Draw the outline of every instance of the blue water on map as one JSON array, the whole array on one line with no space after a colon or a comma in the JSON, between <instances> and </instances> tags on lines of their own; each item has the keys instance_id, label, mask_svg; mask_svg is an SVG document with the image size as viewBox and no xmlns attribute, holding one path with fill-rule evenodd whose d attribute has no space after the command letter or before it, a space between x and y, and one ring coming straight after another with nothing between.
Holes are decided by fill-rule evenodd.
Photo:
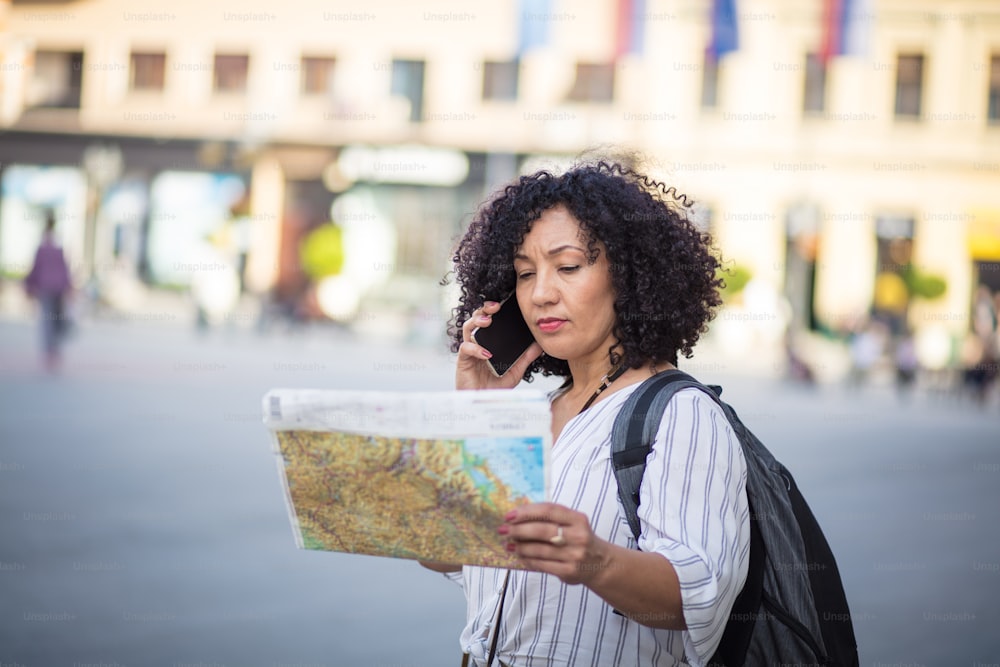
<instances>
[{"instance_id":1,"label":"blue water on map","mask_svg":"<svg viewBox=\"0 0 1000 667\"><path fill-rule=\"evenodd\" d=\"M483 471L475 468L467 469L468 473L472 478L477 487L481 487L485 485L493 486Z\"/></svg>"},{"instance_id":2,"label":"blue water on map","mask_svg":"<svg viewBox=\"0 0 1000 667\"><path fill-rule=\"evenodd\" d=\"M545 498L544 452L542 438L538 437L488 437L484 438L469 438L464 442L467 456L475 457L483 461L483 467L491 471L493 475L501 480L515 495L527 497L531 502L543 502ZM470 474L477 484L486 483L486 478L473 469L469 469Z\"/></svg>"}]
</instances>

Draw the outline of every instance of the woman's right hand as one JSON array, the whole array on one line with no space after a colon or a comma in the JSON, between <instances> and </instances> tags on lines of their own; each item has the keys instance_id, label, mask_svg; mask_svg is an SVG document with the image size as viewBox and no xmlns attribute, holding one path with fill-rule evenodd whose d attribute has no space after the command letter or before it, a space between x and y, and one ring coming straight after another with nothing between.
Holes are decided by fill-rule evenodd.
<instances>
[{"instance_id":1,"label":"woman's right hand","mask_svg":"<svg viewBox=\"0 0 1000 667\"><path fill-rule=\"evenodd\" d=\"M456 389L462 390L495 389L511 389L520 382L528 366L541 355L542 350L538 343L534 342L502 377L495 377L487 360L492 356L489 351L476 343L472 337L472 332L477 328L485 328L491 325L491 317L500 309L500 303L488 300L481 308L474 311L469 319L462 325L463 341L459 349L456 370Z\"/></svg>"}]
</instances>

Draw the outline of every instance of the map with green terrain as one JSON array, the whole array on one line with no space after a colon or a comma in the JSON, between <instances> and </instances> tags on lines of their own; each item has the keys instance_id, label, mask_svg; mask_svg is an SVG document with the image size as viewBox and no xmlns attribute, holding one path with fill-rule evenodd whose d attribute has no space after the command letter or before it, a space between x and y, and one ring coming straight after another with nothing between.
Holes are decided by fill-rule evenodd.
<instances>
[{"instance_id":1,"label":"map with green terrain","mask_svg":"<svg viewBox=\"0 0 1000 667\"><path fill-rule=\"evenodd\" d=\"M495 567L518 567L496 531L508 511L520 504L545 501L545 488L542 438L533 437L485 437L456 440L436 439L390 438L328 431L282 430L275 432L284 466L285 478L298 527L300 543L303 548Z\"/></svg>"}]
</instances>

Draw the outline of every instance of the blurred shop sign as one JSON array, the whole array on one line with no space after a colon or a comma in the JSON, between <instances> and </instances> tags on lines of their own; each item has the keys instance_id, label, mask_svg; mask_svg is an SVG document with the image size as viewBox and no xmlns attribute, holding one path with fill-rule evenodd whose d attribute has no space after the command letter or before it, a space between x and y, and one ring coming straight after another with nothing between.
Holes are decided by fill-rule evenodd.
<instances>
[{"instance_id":1,"label":"blurred shop sign","mask_svg":"<svg viewBox=\"0 0 1000 667\"><path fill-rule=\"evenodd\" d=\"M349 146L342 150L337 160L337 167L342 175L352 181L441 186L455 186L465 181L469 170L468 158L463 152L451 149L414 146L381 147Z\"/></svg>"},{"instance_id":2,"label":"blurred shop sign","mask_svg":"<svg viewBox=\"0 0 1000 667\"><path fill-rule=\"evenodd\" d=\"M888 239L899 238L913 238L914 232L914 218L904 215L880 215L876 217L876 235L880 238Z\"/></svg>"}]
</instances>

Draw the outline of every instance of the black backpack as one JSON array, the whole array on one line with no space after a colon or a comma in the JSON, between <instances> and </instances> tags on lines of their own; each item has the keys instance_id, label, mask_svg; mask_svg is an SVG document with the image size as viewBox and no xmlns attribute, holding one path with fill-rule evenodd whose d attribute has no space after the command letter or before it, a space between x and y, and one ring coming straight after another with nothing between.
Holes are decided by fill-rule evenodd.
<instances>
[{"instance_id":1,"label":"black backpack","mask_svg":"<svg viewBox=\"0 0 1000 667\"><path fill-rule=\"evenodd\" d=\"M750 543L749 568L744 588L735 601L720 644L708 665L729 667L786 664L856 667L859 663L852 620L835 559L821 529L796 486L791 474L742 423L732 408L720 399L721 387L707 387L683 372L669 369L647 380L628 398L612 427L612 458L620 497L631 529L637 541L641 530L637 515L639 488L649 453L667 403L678 390L694 387L706 393L722 408L741 444L747 468L746 490L750 509Z\"/></svg>"}]
</instances>

